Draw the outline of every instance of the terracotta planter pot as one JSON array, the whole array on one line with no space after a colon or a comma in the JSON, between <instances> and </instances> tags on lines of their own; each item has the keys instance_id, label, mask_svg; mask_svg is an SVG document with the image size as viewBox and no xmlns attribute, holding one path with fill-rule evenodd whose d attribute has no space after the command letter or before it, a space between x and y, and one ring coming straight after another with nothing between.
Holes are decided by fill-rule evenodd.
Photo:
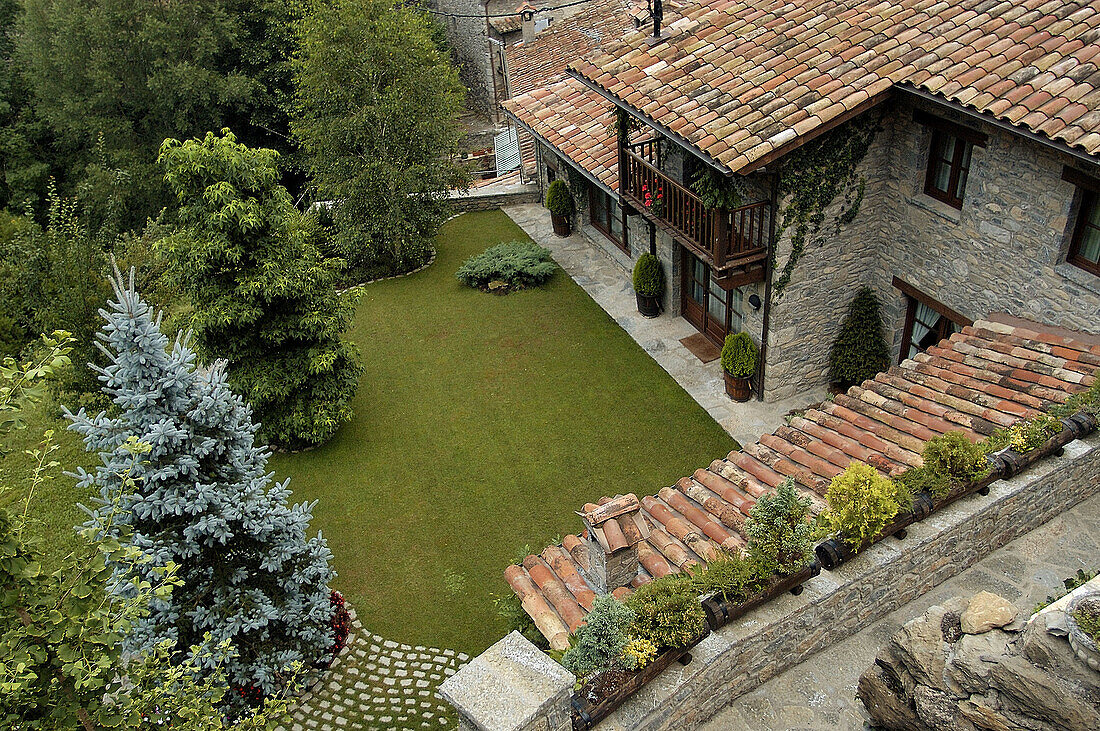
<instances>
[{"instance_id":1,"label":"terracotta planter pot","mask_svg":"<svg viewBox=\"0 0 1100 731\"><path fill-rule=\"evenodd\" d=\"M565 216L561 216L557 214L551 214L551 219L554 233L560 237L566 237L570 235L571 231L571 223L569 218Z\"/></svg>"},{"instance_id":2,"label":"terracotta planter pot","mask_svg":"<svg viewBox=\"0 0 1100 731\"><path fill-rule=\"evenodd\" d=\"M751 397L751 384L749 378L736 377L723 370L726 394L733 400L739 402L747 402Z\"/></svg>"},{"instance_id":3,"label":"terracotta planter pot","mask_svg":"<svg viewBox=\"0 0 1100 731\"><path fill-rule=\"evenodd\" d=\"M648 318L654 318L659 316L660 312L660 306L659 297L643 295L636 292L637 309L639 313Z\"/></svg>"}]
</instances>

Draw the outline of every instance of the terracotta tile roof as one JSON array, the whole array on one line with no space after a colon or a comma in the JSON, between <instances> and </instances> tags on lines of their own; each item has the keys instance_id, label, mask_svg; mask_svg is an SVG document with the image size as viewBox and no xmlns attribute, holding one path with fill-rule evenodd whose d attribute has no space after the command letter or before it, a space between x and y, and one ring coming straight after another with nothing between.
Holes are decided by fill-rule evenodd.
<instances>
[{"instance_id":1,"label":"terracotta tile roof","mask_svg":"<svg viewBox=\"0 0 1100 731\"><path fill-rule=\"evenodd\" d=\"M567 78L503 103L504 110L522 126L551 145L579 166L591 173L612 191L618 190L616 137L614 131L615 116L610 103L575 79Z\"/></svg>"},{"instance_id":2,"label":"terracotta tile roof","mask_svg":"<svg viewBox=\"0 0 1100 731\"><path fill-rule=\"evenodd\" d=\"M927 438L956 429L975 439L990 435L994 429L1034 416L1091 385L1100 369L1100 337L1054 329L1002 316L991 316L882 374L817 409L811 409L760 440L639 501L634 495L619 496L583 506L585 526L610 553L635 545L640 566L632 586L709 561L723 549L738 549L746 544L745 520L756 500L791 476L802 494L810 498L815 515L825 508L824 496L832 478L854 460L863 461L892 476L921 463L920 453ZM583 575L587 567L587 547L581 532L506 570L504 575L541 631L555 647L564 647L592 604L595 593ZM621 588L616 596L628 596L631 588Z\"/></svg>"},{"instance_id":3,"label":"terracotta tile roof","mask_svg":"<svg viewBox=\"0 0 1100 731\"><path fill-rule=\"evenodd\" d=\"M803 0L797 3L786 0L717 0L680 8L681 16L668 24L669 39L652 47L645 41L646 30L631 31L621 41L571 65L577 74L613 95L734 172L746 172L789 149L810 134L883 99L895 84L906 84L1096 155L1100 151L1100 5L1082 0Z\"/></svg>"},{"instance_id":4,"label":"terracotta tile roof","mask_svg":"<svg viewBox=\"0 0 1100 731\"><path fill-rule=\"evenodd\" d=\"M634 28L634 21L630 13L632 5L626 0L594 0L581 11L568 16L541 32L530 42L515 43L505 49L508 83L511 97L516 97L560 78L570 63L608 44L619 40L627 30Z\"/></svg>"}]
</instances>

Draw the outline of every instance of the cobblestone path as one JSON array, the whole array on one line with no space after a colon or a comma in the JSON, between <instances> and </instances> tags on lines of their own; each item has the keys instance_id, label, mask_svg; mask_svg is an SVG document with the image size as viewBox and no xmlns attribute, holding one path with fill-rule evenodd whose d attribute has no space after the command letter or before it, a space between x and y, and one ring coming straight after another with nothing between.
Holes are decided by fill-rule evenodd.
<instances>
[{"instance_id":1,"label":"cobblestone path","mask_svg":"<svg viewBox=\"0 0 1100 731\"><path fill-rule=\"evenodd\" d=\"M352 627L347 646L318 684L301 697L291 714L293 722L288 731L303 731L307 729L356 729L360 730L407 729L450 729L457 725L453 709L435 694L438 685L468 661L468 655L452 650L400 644L365 631L351 609Z\"/></svg>"}]
</instances>

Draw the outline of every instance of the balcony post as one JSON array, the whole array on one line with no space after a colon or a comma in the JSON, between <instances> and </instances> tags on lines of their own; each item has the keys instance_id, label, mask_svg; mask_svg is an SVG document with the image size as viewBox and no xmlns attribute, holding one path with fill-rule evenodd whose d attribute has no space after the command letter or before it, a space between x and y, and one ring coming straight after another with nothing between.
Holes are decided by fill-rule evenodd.
<instances>
[{"instance_id":1,"label":"balcony post","mask_svg":"<svg viewBox=\"0 0 1100 731\"><path fill-rule=\"evenodd\" d=\"M721 268L726 263L729 246L728 243L730 238L729 223L729 212L723 209L716 209L708 212L710 216L714 217L715 223L713 227L714 232L714 239L711 252L715 267Z\"/></svg>"}]
</instances>

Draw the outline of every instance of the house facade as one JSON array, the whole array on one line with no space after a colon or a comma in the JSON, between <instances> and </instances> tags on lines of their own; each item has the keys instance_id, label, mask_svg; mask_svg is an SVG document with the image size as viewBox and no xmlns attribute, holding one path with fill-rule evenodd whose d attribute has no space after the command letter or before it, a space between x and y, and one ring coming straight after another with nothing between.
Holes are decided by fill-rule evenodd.
<instances>
[{"instance_id":1,"label":"house facade","mask_svg":"<svg viewBox=\"0 0 1100 731\"><path fill-rule=\"evenodd\" d=\"M883 304L883 319L896 361L908 358L989 312L997 311L1079 331L1100 332L1100 11L1086 2L899 2L886 6L862 0L810 1L798 4L729 2L665 6L663 25L625 33L620 41L572 64L569 77L505 103L506 114L537 139L540 179L566 178L580 204L579 226L627 271L643 252L658 254L666 272L665 311L683 317L718 343L728 332L747 331L762 348L756 391L771 401L829 382L828 354L853 295L861 286L872 286ZM864 140L847 171L851 182L812 217L806 236L798 236L797 215L815 181L807 167L832 170L824 156L852 153L851 138ZM737 192L718 209L706 191L717 185Z\"/></svg>"}]
</instances>

